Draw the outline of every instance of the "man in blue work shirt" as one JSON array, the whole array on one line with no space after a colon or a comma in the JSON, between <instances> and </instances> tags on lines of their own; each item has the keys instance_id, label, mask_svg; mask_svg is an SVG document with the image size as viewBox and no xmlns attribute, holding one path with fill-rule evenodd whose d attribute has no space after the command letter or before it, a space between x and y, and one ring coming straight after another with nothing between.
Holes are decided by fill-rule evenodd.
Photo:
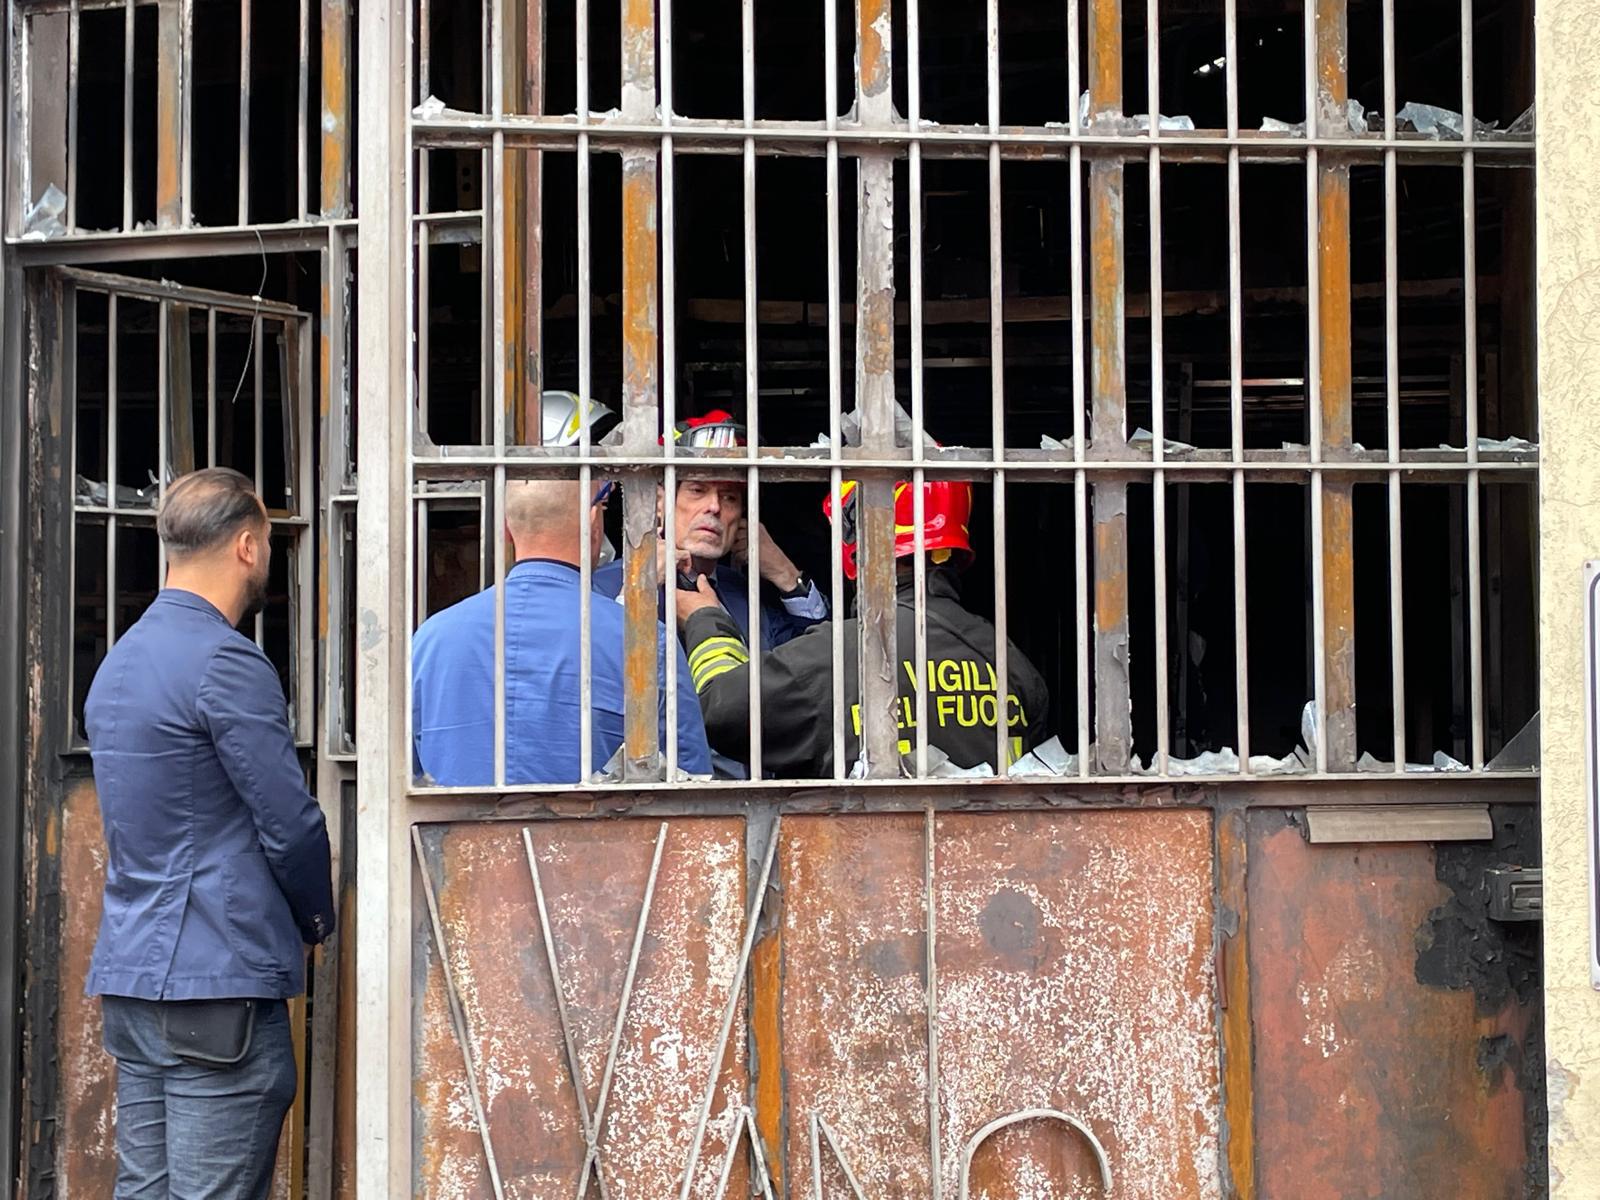
<instances>
[{"instance_id":1,"label":"man in blue work shirt","mask_svg":"<svg viewBox=\"0 0 1600 1200\"><path fill-rule=\"evenodd\" d=\"M222 1200L256 1200L267 1195L284 1117L297 1091L297 1068L285 1000L305 990L304 944L324 941L334 924L329 840L321 811L305 786L278 674L262 651L234 627L262 606L271 551L268 516L246 477L219 467L188 474L168 488L156 523L169 565L165 588L103 660L87 696L85 718L107 847L103 912L86 991L102 998L105 1048L118 1060L116 1199L199 1195Z\"/></svg>"},{"instance_id":2,"label":"man in blue work shirt","mask_svg":"<svg viewBox=\"0 0 1600 1200\"><path fill-rule=\"evenodd\" d=\"M507 484L505 525L517 558L505 581L505 777L508 784L573 783L605 767L623 741L625 698L623 673L624 617L622 608L597 594L591 602L592 759L580 765L581 679L581 582L578 564L584 537L596 562L603 531L603 510L614 485L605 482L586 498L575 480L534 480ZM412 645L414 765L418 775L445 786L491 786L495 779L495 587L431 616L416 632ZM709 775L711 768L699 704L682 648L658 625L658 708L662 754L666 743L665 655L669 649L678 656L678 768L693 775Z\"/></svg>"}]
</instances>

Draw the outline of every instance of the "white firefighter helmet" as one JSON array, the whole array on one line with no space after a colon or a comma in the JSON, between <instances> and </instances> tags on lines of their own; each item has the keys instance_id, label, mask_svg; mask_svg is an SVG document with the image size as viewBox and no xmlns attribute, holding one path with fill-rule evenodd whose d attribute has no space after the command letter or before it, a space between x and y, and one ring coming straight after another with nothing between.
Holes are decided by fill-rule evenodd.
<instances>
[{"instance_id":1,"label":"white firefighter helmet","mask_svg":"<svg viewBox=\"0 0 1600 1200\"><path fill-rule=\"evenodd\" d=\"M569 446L580 442L580 421L583 410L579 395L569 391L551 390L542 393L541 408L542 444L548 446ZM597 425L614 414L613 410L604 404L591 400L587 404L587 418L592 443L599 443Z\"/></svg>"}]
</instances>

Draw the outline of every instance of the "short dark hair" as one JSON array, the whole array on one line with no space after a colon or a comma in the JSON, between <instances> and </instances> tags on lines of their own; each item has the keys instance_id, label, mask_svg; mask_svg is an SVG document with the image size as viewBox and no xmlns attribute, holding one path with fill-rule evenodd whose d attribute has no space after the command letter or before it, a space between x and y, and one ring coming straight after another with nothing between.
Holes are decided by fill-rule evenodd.
<instances>
[{"instance_id":1,"label":"short dark hair","mask_svg":"<svg viewBox=\"0 0 1600 1200\"><path fill-rule=\"evenodd\" d=\"M195 471L181 477L167 488L157 519L157 532L170 558L181 559L213 549L249 525L260 525L266 521L264 509L249 478L232 468L214 467Z\"/></svg>"}]
</instances>

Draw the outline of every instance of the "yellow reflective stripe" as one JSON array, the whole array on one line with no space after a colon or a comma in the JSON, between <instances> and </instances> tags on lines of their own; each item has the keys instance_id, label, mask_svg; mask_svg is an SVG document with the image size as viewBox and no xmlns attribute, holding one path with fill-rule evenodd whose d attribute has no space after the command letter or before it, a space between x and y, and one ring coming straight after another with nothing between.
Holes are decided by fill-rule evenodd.
<instances>
[{"instance_id":1,"label":"yellow reflective stripe","mask_svg":"<svg viewBox=\"0 0 1600 1200\"><path fill-rule=\"evenodd\" d=\"M719 635L708 638L697 644L687 657L692 668L705 661L726 654L731 654L741 662L748 662L748 652L740 638L724 635Z\"/></svg>"},{"instance_id":2,"label":"yellow reflective stripe","mask_svg":"<svg viewBox=\"0 0 1600 1200\"><path fill-rule=\"evenodd\" d=\"M713 663L706 667L704 671L695 675L694 684L697 694L703 692L710 683L720 676L744 664L732 661L721 661Z\"/></svg>"},{"instance_id":3,"label":"yellow reflective stripe","mask_svg":"<svg viewBox=\"0 0 1600 1200\"><path fill-rule=\"evenodd\" d=\"M707 663L692 671L692 678L697 690L701 689L705 683L728 670L740 667L747 664L728 658Z\"/></svg>"},{"instance_id":4,"label":"yellow reflective stripe","mask_svg":"<svg viewBox=\"0 0 1600 1200\"><path fill-rule=\"evenodd\" d=\"M747 664L750 657L738 639L726 637L709 639L696 648L695 653L690 656L690 667L693 680L698 692L710 679L729 669Z\"/></svg>"}]
</instances>

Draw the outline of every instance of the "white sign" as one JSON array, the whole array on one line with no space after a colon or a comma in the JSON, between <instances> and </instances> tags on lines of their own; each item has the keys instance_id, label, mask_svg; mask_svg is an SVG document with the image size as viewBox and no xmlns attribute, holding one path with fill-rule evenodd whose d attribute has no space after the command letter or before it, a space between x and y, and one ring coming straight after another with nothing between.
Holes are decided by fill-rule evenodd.
<instances>
[{"instance_id":1,"label":"white sign","mask_svg":"<svg viewBox=\"0 0 1600 1200\"><path fill-rule=\"evenodd\" d=\"M1600 838L1600 700L1596 697L1600 684L1600 560L1588 560L1584 566L1585 662L1585 740L1589 857L1589 892L1591 934L1590 967L1592 988L1600 989L1600 859L1597 855L1597 842Z\"/></svg>"}]
</instances>

